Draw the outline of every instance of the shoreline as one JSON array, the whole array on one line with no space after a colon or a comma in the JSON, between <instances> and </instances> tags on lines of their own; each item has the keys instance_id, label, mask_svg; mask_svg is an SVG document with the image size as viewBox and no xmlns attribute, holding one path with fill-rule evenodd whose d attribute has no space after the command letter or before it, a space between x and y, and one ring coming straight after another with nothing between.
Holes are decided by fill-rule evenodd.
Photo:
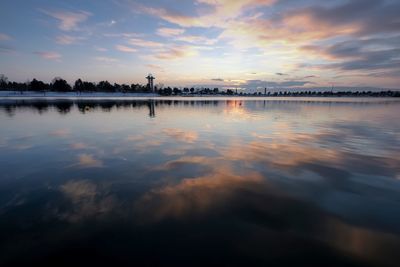
<instances>
[{"instance_id":1,"label":"shoreline","mask_svg":"<svg viewBox=\"0 0 400 267\"><path fill-rule=\"evenodd\" d=\"M336 92L330 92L310 94L302 94L298 93L288 94L249 94L245 95L235 94L230 95L228 94L190 94L168 95L162 95L155 93L133 93L111 92L86 92L82 93L70 92L44 92L27 91L23 92L15 91L0 91L0 99L3 99L44 98L95 98L167 98L231 98L237 97L244 98L395 98L400 97L400 91L389 91L359 92L359 95L354 92L349 93L340 91Z\"/></svg>"}]
</instances>

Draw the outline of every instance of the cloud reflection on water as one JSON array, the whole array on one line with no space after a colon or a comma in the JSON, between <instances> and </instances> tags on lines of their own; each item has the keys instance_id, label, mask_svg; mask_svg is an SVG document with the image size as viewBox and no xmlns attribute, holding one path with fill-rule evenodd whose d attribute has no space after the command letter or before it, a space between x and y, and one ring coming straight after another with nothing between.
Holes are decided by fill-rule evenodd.
<instances>
[{"instance_id":1,"label":"cloud reflection on water","mask_svg":"<svg viewBox=\"0 0 400 267\"><path fill-rule=\"evenodd\" d=\"M81 142L78 142L70 144L70 148L71 148L75 150L81 150L89 148L90 147L86 144Z\"/></svg>"},{"instance_id":2,"label":"cloud reflection on water","mask_svg":"<svg viewBox=\"0 0 400 267\"><path fill-rule=\"evenodd\" d=\"M59 218L67 220L71 222L77 222L86 219L88 219L109 213L116 205L114 198L108 194L106 190L93 182L86 180L71 180L60 186L60 190L70 202L71 205L69 209L65 209L57 212Z\"/></svg>"},{"instance_id":3,"label":"cloud reflection on water","mask_svg":"<svg viewBox=\"0 0 400 267\"><path fill-rule=\"evenodd\" d=\"M22 106L11 106L7 109L15 114L4 122L25 125L22 116L40 116L26 113L26 109L40 109L43 125L30 125L30 132L34 138L20 141L14 133L1 129L5 134L3 150L1 171L8 175L1 179L0 216L7 218L8 240L3 243L10 245L17 235L21 239L21 230L42 233L41 244L71 244L61 238L65 233L76 242L95 240L90 246L103 252L108 245L97 240L112 239L117 251L145 249L144 242L149 242L150 253L161 253L166 248L158 242L166 242L171 250L182 251L182 255L198 256L191 248L197 246L207 250L214 245L226 249L225 254L218 249L202 254L210 260L215 255L224 259L256 259L265 265L292 259L292 264L321 266L326 258L332 260L332 266L364 265L391 266L399 260L394 250L399 247L400 196L399 125L395 119L396 104L281 101L155 101L156 117L148 117L148 101L115 100L102 103L71 100L73 105L67 104L62 120L51 102L43 104L24 102ZM8 149L19 143L35 144L35 150L16 151ZM58 136L67 138L47 138L54 129L60 129ZM28 250L39 251L43 246L27 246ZM25 223L33 212L37 219ZM62 129L69 129L74 135L63 133Z\"/></svg>"},{"instance_id":4,"label":"cloud reflection on water","mask_svg":"<svg viewBox=\"0 0 400 267\"><path fill-rule=\"evenodd\" d=\"M234 196L236 190L244 190L248 187L255 187L262 182L263 178L259 173L250 173L244 176L236 174L226 168L221 169L213 172L201 177L182 179L178 184L165 186L160 188L153 189L142 197L136 205L140 212L142 220L148 221L156 221L170 217L183 218L186 216L196 216L222 205L227 204Z\"/></svg>"},{"instance_id":5,"label":"cloud reflection on water","mask_svg":"<svg viewBox=\"0 0 400 267\"><path fill-rule=\"evenodd\" d=\"M335 250L342 251L357 258L389 266L394 266L389 259L396 258L396 254L384 248L400 246L400 239L396 234L384 233L380 227L374 228L352 224L352 220L345 216L340 218L319 206L318 204L303 200L295 193L287 191L274 181L274 176L270 180L263 174L248 170L239 169L242 173L235 171L235 164L225 157L223 162L221 157L217 158L191 157L183 157L176 160L168 162L162 166L163 171L173 173L183 164L200 164L210 170L204 175L192 178L185 178L176 183L168 183L164 186L153 188L148 192L135 204L141 223L155 223L172 218L178 220L190 221L196 218L215 217L223 217L228 220L238 221L245 224L257 225L263 229L254 230L258 232L268 231L267 237L252 237L254 241L261 242L268 247L272 245L271 241L267 241L280 232L285 236L282 241L272 241L277 246L287 247L289 240L295 240L303 235L314 240L313 242L321 242ZM292 164L300 164L301 154L294 157ZM263 253L257 256L265 259L269 257L266 251L262 249ZM349 190L349 188L339 188L336 190ZM292 174L292 179L296 180L296 175ZM247 157L246 160L250 161L255 159ZM245 147L242 147L241 151L245 151ZM330 179L340 178L332 176ZM249 152L244 154L249 157Z\"/></svg>"},{"instance_id":6,"label":"cloud reflection on water","mask_svg":"<svg viewBox=\"0 0 400 267\"><path fill-rule=\"evenodd\" d=\"M79 155L78 156L78 162L71 166L75 166L81 168L96 168L103 167L104 165L102 160L96 159L93 155L84 153Z\"/></svg>"},{"instance_id":7,"label":"cloud reflection on water","mask_svg":"<svg viewBox=\"0 0 400 267\"><path fill-rule=\"evenodd\" d=\"M50 132L50 135L56 137L64 138L70 136L71 132L69 129L57 129L55 130Z\"/></svg>"},{"instance_id":8,"label":"cloud reflection on water","mask_svg":"<svg viewBox=\"0 0 400 267\"><path fill-rule=\"evenodd\" d=\"M187 143L194 143L198 138L198 133L195 131L191 130L187 130L172 128L165 128L167 129L163 129L163 133L170 137L174 138L179 141L181 141Z\"/></svg>"}]
</instances>

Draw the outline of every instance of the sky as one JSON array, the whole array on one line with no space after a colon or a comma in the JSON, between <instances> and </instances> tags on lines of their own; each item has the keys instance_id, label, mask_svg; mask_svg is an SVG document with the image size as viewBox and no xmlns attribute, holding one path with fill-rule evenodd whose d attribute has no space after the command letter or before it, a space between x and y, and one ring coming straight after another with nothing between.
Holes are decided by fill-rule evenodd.
<instances>
[{"instance_id":1,"label":"sky","mask_svg":"<svg viewBox=\"0 0 400 267\"><path fill-rule=\"evenodd\" d=\"M332 0L328 1L302 0L114 0L107 1L87 0L74 1L45 0L2 0L0 12L0 74L6 75L9 79L21 82L36 78L49 82L55 77L61 77L72 83L78 78L97 82L103 80L120 83L146 83L145 77L151 72L156 78L155 83L167 86L194 86L252 88L328 87L332 86L400 88L400 0Z\"/></svg>"}]
</instances>

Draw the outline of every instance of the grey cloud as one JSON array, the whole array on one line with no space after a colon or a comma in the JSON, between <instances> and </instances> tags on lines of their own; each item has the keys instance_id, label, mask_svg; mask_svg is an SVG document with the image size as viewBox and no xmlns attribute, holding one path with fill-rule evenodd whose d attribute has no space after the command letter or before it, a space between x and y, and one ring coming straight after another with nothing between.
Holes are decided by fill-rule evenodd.
<instances>
[{"instance_id":1,"label":"grey cloud","mask_svg":"<svg viewBox=\"0 0 400 267\"><path fill-rule=\"evenodd\" d=\"M397 57L400 53L400 48L398 49L392 49L386 50L365 52L359 53L360 58L355 60L346 60L345 62L332 64L330 66L341 69L346 70L367 70L390 69L400 69L400 59ZM346 53L344 53L342 57L346 57ZM352 57L349 54L348 57Z\"/></svg>"},{"instance_id":2,"label":"grey cloud","mask_svg":"<svg viewBox=\"0 0 400 267\"><path fill-rule=\"evenodd\" d=\"M396 36L384 38L376 38L360 39L345 41L336 44L328 47L327 52L332 55L338 57L359 57L363 55L367 52L371 53L370 51L383 51L387 51L394 48L398 48L400 45L400 35ZM381 49L377 50L377 47ZM319 48L313 47L317 49Z\"/></svg>"},{"instance_id":3,"label":"grey cloud","mask_svg":"<svg viewBox=\"0 0 400 267\"><path fill-rule=\"evenodd\" d=\"M373 77L400 77L400 69L396 70L390 71L377 72L369 74L366 76Z\"/></svg>"},{"instance_id":4,"label":"grey cloud","mask_svg":"<svg viewBox=\"0 0 400 267\"><path fill-rule=\"evenodd\" d=\"M291 80L280 82L273 81L253 80L247 80L244 86L244 87L248 88L267 87L288 87L303 86L307 84L312 84L312 82L308 81Z\"/></svg>"},{"instance_id":5,"label":"grey cloud","mask_svg":"<svg viewBox=\"0 0 400 267\"><path fill-rule=\"evenodd\" d=\"M398 19L398 15L400 12L400 3L395 1L373 0L349 0L343 4L329 7L318 5L292 11L290 11L286 16L291 16L301 14L305 14L310 16L315 20L335 26L340 25L357 25L359 28L355 35L364 35L380 33L396 32L400 32L400 22Z\"/></svg>"},{"instance_id":6,"label":"grey cloud","mask_svg":"<svg viewBox=\"0 0 400 267\"><path fill-rule=\"evenodd\" d=\"M345 70L390 70L396 72L400 70L400 36L392 36L394 37L383 38L381 39L377 38L359 39L340 42L330 46L326 47L311 45L302 47L304 50L313 51L318 54L324 55L334 59L335 63L321 65L318 67L327 68L331 68Z\"/></svg>"},{"instance_id":7,"label":"grey cloud","mask_svg":"<svg viewBox=\"0 0 400 267\"><path fill-rule=\"evenodd\" d=\"M12 47L5 45L1 45L0 43L0 53L5 54L10 54L15 52L15 49Z\"/></svg>"}]
</instances>

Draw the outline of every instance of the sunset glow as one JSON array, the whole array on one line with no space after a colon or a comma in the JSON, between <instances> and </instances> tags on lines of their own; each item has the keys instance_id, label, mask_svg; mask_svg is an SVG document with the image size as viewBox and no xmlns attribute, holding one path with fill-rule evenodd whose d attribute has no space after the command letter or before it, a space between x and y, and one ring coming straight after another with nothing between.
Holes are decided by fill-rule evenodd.
<instances>
[{"instance_id":1,"label":"sunset glow","mask_svg":"<svg viewBox=\"0 0 400 267\"><path fill-rule=\"evenodd\" d=\"M78 78L97 82L106 79L111 82L126 83L145 83L144 77L149 73L154 73L157 78L156 83L172 86L195 86L247 88L275 87L279 88L340 86L359 87L399 88L400 76L400 21L398 17L400 10L400 2L392 0L339 0L327 1L305 0L300 1L282 0L197 0L191 1L169 0L144 1L140 0L90 1L35 1L7 0L2 2L0 13L0 73L6 75L10 80L23 81L34 78L49 81L58 75L72 82Z\"/></svg>"}]
</instances>

